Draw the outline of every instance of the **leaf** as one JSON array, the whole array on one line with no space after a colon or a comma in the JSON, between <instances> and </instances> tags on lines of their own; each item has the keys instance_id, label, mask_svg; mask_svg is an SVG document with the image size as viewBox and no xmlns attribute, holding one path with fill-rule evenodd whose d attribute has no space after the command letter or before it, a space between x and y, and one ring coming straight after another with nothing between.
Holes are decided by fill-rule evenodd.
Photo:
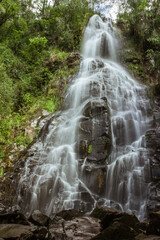
<instances>
[{"instance_id":1,"label":"leaf","mask_svg":"<svg viewBox=\"0 0 160 240\"><path fill-rule=\"evenodd\" d=\"M4 168L2 168L4 167L0 168L0 175L1 177L4 173Z\"/></svg>"},{"instance_id":2,"label":"leaf","mask_svg":"<svg viewBox=\"0 0 160 240\"><path fill-rule=\"evenodd\" d=\"M89 155L92 151L92 145L89 145L88 149L88 153Z\"/></svg>"}]
</instances>

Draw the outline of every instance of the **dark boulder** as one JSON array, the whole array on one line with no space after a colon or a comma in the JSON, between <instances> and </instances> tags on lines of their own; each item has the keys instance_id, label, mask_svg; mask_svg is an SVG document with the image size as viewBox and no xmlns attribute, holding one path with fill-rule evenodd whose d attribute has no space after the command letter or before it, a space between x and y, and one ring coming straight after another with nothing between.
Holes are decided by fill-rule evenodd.
<instances>
[{"instance_id":1,"label":"dark boulder","mask_svg":"<svg viewBox=\"0 0 160 240\"><path fill-rule=\"evenodd\" d=\"M30 239L27 240L41 240L50 239L50 235L51 237L50 233L49 233L47 228L43 226L41 226L37 227L37 228L33 233L33 237Z\"/></svg>"},{"instance_id":2,"label":"dark boulder","mask_svg":"<svg viewBox=\"0 0 160 240\"><path fill-rule=\"evenodd\" d=\"M67 221L70 220L74 219L74 218L83 216L84 215L80 212L74 209L69 209L71 210L64 210L56 214L56 216L60 217Z\"/></svg>"},{"instance_id":3,"label":"dark boulder","mask_svg":"<svg viewBox=\"0 0 160 240\"><path fill-rule=\"evenodd\" d=\"M150 221L148 226L147 229L147 234L153 234L160 235L160 211L156 212L150 212L149 217L150 217Z\"/></svg>"},{"instance_id":4,"label":"dark boulder","mask_svg":"<svg viewBox=\"0 0 160 240\"><path fill-rule=\"evenodd\" d=\"M30 217L29 216L29 221L36 225L43 226L48 226L50 218L42 213L38 210L34 210Z\"/></svg>"},{"instance_id":5,"label":"dark boulder","mask_svg":"<svg viewBox=\"0 0 160 240\"><path fill-rule=\"evenodd\" d=\"M0 224L18 224L29 225L29 223L25 216L21 213L17 211L13 211L15 212L4 213L6 214L0 214Z\"/></svg>"},{"instance_id":6,"label":"dark boulder","mask_svg":"<svg viewBox=\"0 0 160 240\"><path fill-rule=\"evenodd\" d=\"M108 227L113 221L115 219L120 217L121 215L122 217L122 213L110 208L106 207L101 207L99 208L95 208L91 215L92 217L100 219L102 224L102 228L104 229Z\"/></svg>"},{"instance_id":7,"label":"dark boulder","mask_svg":"<svg viewBox=\"0 0 160 240\"><path fill-rule=\"evenodd\" d=\"M4 239L31 239L32 236L33 238L33 233L36 229L36 227L34 226L28 226L20 224L0 224L0 236Z\"/></svg>"},{"instance_id":8,"label":"dark boulder","mask_svg":"<svg viewBox=\"0 0 160 240\"><path fill-rule=\"evenodd\" d=\"M101 220L102 228L105 229L111 225L112 223L117 222L124 224L134 229L138 232L141 231L138 229L139 223L139 222L135 215L121 212L118 211L107 207L99 207L101 208L97 208L92 212L91 216L97 218Z\"/></svg>"},{"instance_id":9,"label":"dark boulder","mask_svg":"<svg viewBox=\"0 0 160 240\"><path fill-rule=\"evenodd\" d=\"M134 240L137 233L130 227L123 223L121 223L116 221L108 227L99 234L91 239L94 240L124 240L124 239L129 240Z\"/></svg>"}]
</instances>

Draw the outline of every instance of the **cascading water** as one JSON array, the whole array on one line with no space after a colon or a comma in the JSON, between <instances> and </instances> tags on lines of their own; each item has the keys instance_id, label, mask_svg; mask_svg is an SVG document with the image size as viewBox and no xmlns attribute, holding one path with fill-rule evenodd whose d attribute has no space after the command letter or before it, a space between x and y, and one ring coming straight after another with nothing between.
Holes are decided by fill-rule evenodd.
<instances>
[{"instance_id":1,"label":"cascading water","mask_svg":"<svg viewBox=\"0 0 160 240\"><path fill-rule=\"evenodd\" d=\"M146 177L148 173L148 163L146 154L144 133L149 128L150 120L147 116L147 110L149 107L149 102L146 97L146 88L134 80L117 62L117 56L116 51L118 42L115 36L116 32L110 19L103 22L98 15L94 15L90 20L84 34L83 49L83 60L81 63L79 74L68 90L65 101L66 103L62 112L58 113L49 121L45 127L48 133L39 138L29 151L24 170L19 183L19 204L25 211L30 213L33 209L38 209L50 216L55 213L64 209L69 209L74 208L85 212L89 212L95 207L97 203L119 208L123 211L130 212L134 212L140 219L144 219L146 215L147 188ZM96 177L98 180L98 191L95 185Z\"/></svg>"}]
</instances>

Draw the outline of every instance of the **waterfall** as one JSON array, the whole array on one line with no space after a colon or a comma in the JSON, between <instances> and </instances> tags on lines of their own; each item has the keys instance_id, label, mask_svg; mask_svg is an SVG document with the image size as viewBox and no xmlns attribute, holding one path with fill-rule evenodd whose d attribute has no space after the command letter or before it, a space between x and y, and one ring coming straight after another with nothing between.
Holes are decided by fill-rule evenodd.
<instances>
[{"instance_id":1,"label":"waterfall","mask_svg":"<svg viewBox=\"0 0 160 240\"><path fill-rule=\"evenodd\" d=\"M145 131L150 127L150 119L147 112L150 107L149 102L146 96L146 87L135 81L117 61L117 53L118 41L116 37L116 29L113 27L111 19L107 19L104 23L98 15L94 15L90 20L85 30L83 43L82 54L83 58L78 75L73 81L67 92L63 111L56 114L51 118L44 128L45 134L42 134L34 145L29 149L25 165L20 178L18 193L18 200L19 204L24 211L30 213L35 209L39 209L44 213L50 216L61 210L74 208L84 212L91 212L96 205L105 205L120 209L121 211L134 212L138 218L142 220L146 218L147 184L148 167L147 152L145 146Z\"/></svg>"}]
</instances>

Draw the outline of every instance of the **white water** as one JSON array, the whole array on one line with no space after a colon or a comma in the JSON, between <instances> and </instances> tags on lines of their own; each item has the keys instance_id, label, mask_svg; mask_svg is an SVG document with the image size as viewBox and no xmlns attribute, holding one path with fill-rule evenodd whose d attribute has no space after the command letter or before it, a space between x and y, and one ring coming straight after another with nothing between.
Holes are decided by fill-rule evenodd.
<instances>
[{"instance_id":1,"label":"white water","mask_svg":"<svg viewBox=\"0 0 160 240\"><path fill-rule=\"evenodd\" d=\"M146 156L144 133L149 126L150 119L147 116L147 110L149 106L149 102L146 97L145 87L134 80L117 61L117 55L116 53L118 42L116 38L116 30L112 25L111 19L104 23L99 16L96 15L91 18L85 31L82 52L83 58L78 76L73 82L67 93L66 100L66 108L61 114L50 122L49 128L49 132L46 137L42 142L38 142L32 147L32 151L35 151L35 155L27 158L24 171L19 184L19 203L26 212L30 212L35 209L39 209L47 215L51 215L56 212L66 209L75 208L86 212L92 210L95 206L100 197L96 196L91 191L89 185L84 179L83 171L88 165L86 158L80 168L76 151L76 143L78 136L80 120L86 118L83 113L88 103L93 104L95 103L100 105L106 99L110 115L112 143L112 151L110 156L106 162L106 174L104 200L103 198L104 205L120 208L122 211L133 212L141 219L145 219L146 215L147 185L145 182L145 174L147 173L148 163ZM90 201L82 202L82 194L87 193ZM92 91L94 87L96 91L94 95Z\"/></svg>"}]
</instances>

